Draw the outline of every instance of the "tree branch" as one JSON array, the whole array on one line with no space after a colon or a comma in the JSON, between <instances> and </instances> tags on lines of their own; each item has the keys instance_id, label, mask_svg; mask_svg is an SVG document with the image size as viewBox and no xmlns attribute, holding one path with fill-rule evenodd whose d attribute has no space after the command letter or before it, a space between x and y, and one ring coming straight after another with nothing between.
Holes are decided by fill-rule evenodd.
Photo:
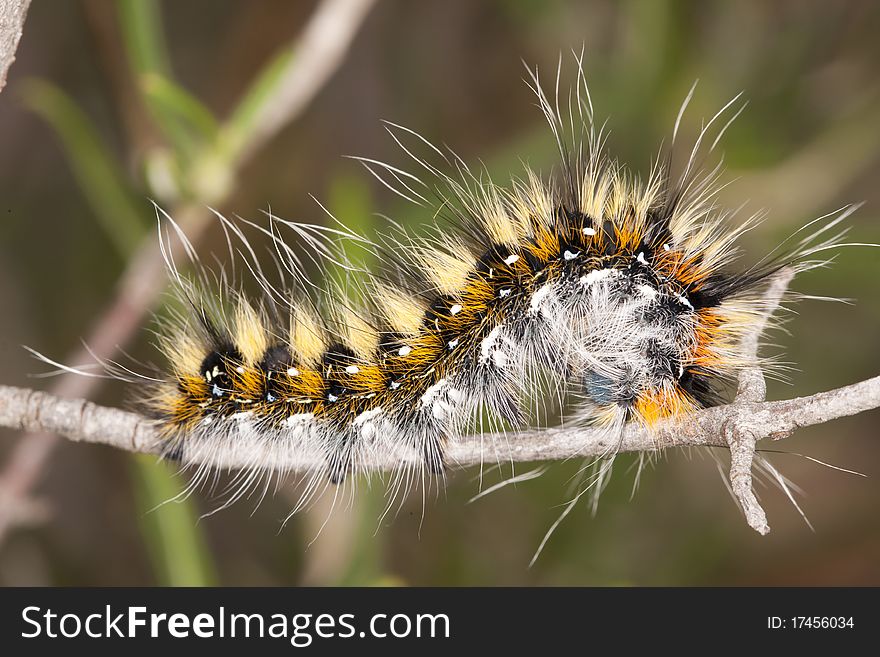
<instances>
[{"instance_id":1,"label":"tree branch","mask_svg":"<svg viewBox=\"0 0 880 657\"><path fill-rule=\"evenodd\" d=\"M30 0L0 0L0 91L2 91L6 83L7 74L10 67L15 60L15 54L23 31L23 27L28 9L30 4Z\"/></svg>"},{"instance_id":2,"label":"tree branch","mask_svg":"<svg viewBox=\"0 0 880 657\"><path fill-rule=\"evenodd\" d=\"M765 513L753 491L752 470L758 437L743 426L741 422L732 421L721 427L731 452L731 464L729 478L733 494L741 506L749 526L762 535L766 535L770 530ZM760 340L773 313L780 303L795 273L791 268L784 268L774 276L764 294L766 305L762 317L752 332L741 341L742 355L753 361L753 365L742 370L739 376L738 387L734 403L738 405L762 403L766 397L766 381L758 359Z\"/></svg>"},{"instance_id":3,"label":"tree branch","mask_svg":"<svg viewBox=\"0 0 880 657\"><path fill-rule=\"evenodd\" d=\"M805 397L773 402L735 403L697 411L679 419L663 421L651 430L635 424L627 425L619 439L600 428L562 427L502 433L478 434L460 438L447 446L449 464L459 467L478 465L486 460L486 450L498 462L528 462L600 457L611 452L656 452L667 448L689 446L728 447L727 428L733 423L752 434L756 442L768 438L775 440L787 437L797 428L815 425L880 407L880 380L879 376L855 384ZM107 445L128 451L159 455L162 447L156 423L138 414L101 406L82 399L72 400L25 388L0 386L0 426L31 431L54 432L72 441ZM253 464L253 455L230 454L217 466L223 468L243 467ZM367 465L376 470L389 470L401 465L399 457L378 457ZM276 464L279 469L301 470L315 465L291 455L289 461Z\"/></svg>"}]
</instances>

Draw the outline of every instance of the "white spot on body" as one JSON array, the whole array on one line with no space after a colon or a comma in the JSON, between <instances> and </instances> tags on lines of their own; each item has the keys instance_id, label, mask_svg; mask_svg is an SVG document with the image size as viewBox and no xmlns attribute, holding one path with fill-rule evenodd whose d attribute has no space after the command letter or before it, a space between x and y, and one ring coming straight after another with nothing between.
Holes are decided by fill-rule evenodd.
<instances>
[{"instance_id":1,"label":"white spot on body","mask_svg":"<svg viewBox=\"0 0 880 657\"><path fill-rule=\"evenodd\" d=\"M518 261L520 257L519 255L515 254L511 254L503 261L507 265L512 265Z\"/></svg>"},{"instance_id":2,"label":"white spot on body","mask_svg":"<svg viewBox=\"0 0 880 657\"><path fill-rule=\"evenodd\" d=\"M329 402L334 402L338 401L339 397L331 393L328 393L327 398Z\"/></svg>"},{"instance_id":3,"label":"white spot on body","mask_svg":"<svg viewBox=\"0 0 880 657\"><path fill-rule=\"evenodd\" d=\"M403 345L398 351L398 355L404 357L408 355L412 352L412 348L406 345Z\"/></svg>"},{"instance_id":4,"label":"white spot on body","mask_svg":"<svg viewBox=\"0 0 880 657\"><path fill-rule=\"evenodd\" d=\"M672 249L668 243L665 244L663 244L663 249L668 252L669 251Z\"/></svg>"},{"instance_id":5,"label":"white spot on body","mask_svg":"<svg viewBox=\"0 0 880 657\"><path fill-rule=\"evenodd\" d=\"M608 268L598 269L590 271L589 273L581 277L580 282L585 285L592 285L612 275L613 270Z\"/></svg>"},{"instance_id":6,"label":"white spot on body","mask_svg":"<svg viewBox=\"0 0 880 657\"><path fill-rule=\"evenodd\" d=\"M593 228L589 227L584 227L582 230L583 234L589 236L595 236L596 232Z\"/></svg>"},{"instance_id":7,"label":"white spot on body","mask_svg":"<svg viewBox=\"0 0 880 657\"><path fill-rule=\"evenodd\" d=\"M382 413L382 408L376 408L364 411L357 416L355 418L353 422L355 426L361 426L365 423L368 422L377 416Z\"/></svg>"},{"instance_id":8,"label":"white spot on body","mask_svg":"<svg viewBox=\"0 0 880 657\"><path fill-rule=\"evenodd\" d=\"M442 390L446 385L446 378L441 378L434 384L427 389L420 399L423 406L431 402Z\"/></svg>"},{"instance_id":9,"label":"white spot on body","mask_svg":"<svg viewBox=\"0 0 880 657\"><path fill-rule=\"evenodd\" d=\"M534 314L540 312L547 315L550 299L549 298L552 293L552 288L550 284L546 284L534 292L530 300L529 312Z\"/></svg>"},{"instance_id":10,"label":"white spot on body","mask_svg":"<svg viewBox=\"0 0 880 657\"><path fill-rule=\"evenodd\" d=\"M287 369L287 373L289 376L294 377L299 376L300 373L298 369L294 367L291 367Z\"/></svg>"},{"instance_id":11,"label":"white spot on body","mask_svg":"<svg viewBox=\"0 0 880 657\"><path fill-rule=\"evenodd\" d=\"M375 408L363 412L354 418L353 425L359 429L362 438L367 441L371 441L379 434L380 426L374 419L382 413L382 408Z\"/></svg>"},{"instance_id":12,"label":"white spot on body","mask_svg":"<svg viewBox=\"0 0 880 657\"><path fill-rule=\"evenodd\" d=\"M683 295L678 295L677 298L681 303L689 308L689 309L694 310L694 308L687 297Z\"/></svg>"},{"instance_id":13,"label":"white spot on body","mask_svg":"<svg viewBox=\"0 0 880 657\"><path fill-rule=\"evenodd\" d=\"M497 326L481 341L480 350L480 362L485 363L491 360L494 365L500 368L506 366L509 361L508 355L500 348L499 343L503 340L501 326Z\"/></svg>"},{"instance_id":14,"label":"white spot on body","mask_svg":"<svg viewBox=\"0 0 880 657\"><path fill-rule=\"evenodd\" d=\"M510 288L506 288L499 291L499 298L503 298L507 297L511 295L512 291Z\"/></svg>"},{"instance_id":15,"label":"white spot on body","mask_svg":"<svg viewBox=\"0 0 880 657\"><path fill-rule=\"evenodd\" d=\"M242 366L238 366L236 369L237 373L242 374L246 373L245 372L245 368Z\"/></svg>"},{"instance_id":16,"label":"white spot on body","mask_svg":"<svg viewBox=\"0 0 880 657\"><path fill-rule=\"evenodd\" d=\"M566 261L570 261L577 258L579 254L579 252L574 252L567 250L565 250L563 256Z\"/></svg>"},{"instance_id":17,"label":"white spot on body","mask_svg":"<svg viewBox=\"0 0 880 657\"><path fill-rule=\"evenodd\" d=\"M287 426L293 426L307 422L313 419L314 415L311 413L296 413L298 414L293 414L287 417L285 421L284 421Z\"/></svg>"},{"instance_id":18,"label":"white spot on body","mask_svg":"<svg viewBox=\"0 0 880 657\"><path fill-rule=\"evenodd\" d=\"M350 365L345 367L345 372L349 374L356 374L360 372L360 370L358 366L354 365Z\"/></svg>"},{"instance_id":19,"label":"white spot on body","mask_svg":"<svg viewBox=\"0 0 880 657\"><path fill-rule=\"evenodd\" d=\"M426 390L421 400L423 406L431 405L431 413L437 420L446 420L455 409L456 404L463 398L461 391L454 388L449 387L446 379L440 379L439 381Z\"/></svg>"},{"instance_id":20,"label":"white spot on body","mask_svg":"<svg viewBox=\"0 0 880 657\"><path fill-rule=\"evenodd\" d=\"M651 299L655 298L658 294L658 290L648 285L642 284L637 286L637 290L645 297Z\"/></svg>"},{"instance_id":21,"label":"white spot on body","mask_svg":"<svg viewBox=\"0 0 880 657\"><path fill-rule=\"evenodd\" d=\"M448 342L448 348L451 350L458 346L459 342L459 339L453 339Z\"/></svg>"},{"instance_id":22,"label":"white spot on body","mask_svg":"<svg viewBox=\"0 0 880 657\"><path fill-rule=\"evenodd\" d=\"M433 385L429 387L420 399L422 406L431 406L431 412L434 417L439 420L445 420L454 407L442 398L444 390L447 386L447 380L444 378L439 380Z\"/></svg>"},{"instance_id":23,"label":"white spot on body","mask_svg":"<svg viewBox=\"0 0 880 657\"><path fill-rule=\"evenodd\" d=\"M400 382L396 381L392 381L389 386L390 390L395 390L399 388L401 384Z\"/></svg>"},{"instance_id":24,"label":"white spot on body","mask_svg":"<svg viewBox=\"0 0 880 657\"><path fill-rule=\"evenodd\" d=\"M644 252L639 252L637 256L637 261L642 264L647 265L648 263L646 258L644 254Z\"/></svg>"},{"instance_id":25,"label":"white spot on body","mask_svg":"<svg viewBox=\"0 0 880 657\"><path fill-rule=\"evenodd\" d=\"M454 316L458 314L463 308L461 304L455 304L450 307L450 314Z\"/></svg>"}]
</instances>

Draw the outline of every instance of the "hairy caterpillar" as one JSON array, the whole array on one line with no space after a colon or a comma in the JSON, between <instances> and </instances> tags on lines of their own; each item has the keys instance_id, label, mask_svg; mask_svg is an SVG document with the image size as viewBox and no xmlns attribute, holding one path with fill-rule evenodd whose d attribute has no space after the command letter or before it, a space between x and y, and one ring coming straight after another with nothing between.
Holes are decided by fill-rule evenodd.
<instances>
[{"instance_id":1,"label":"hairy caterpillar","mask_svg":"<svg viewBox=\"0 0 880 657\"><path fill-rule=\"evenodd\" d=\"M385 163L362 158L367 169L401 197L434 209L438 219L426 237L410 237L398 228L372 241L342 228L300 224L271 217L267 226L219 217L229 242L264 293L259 300L247 297L235 275L207 270L170 217L160 216L160 239L182 308L159 328L159 344L170 366L145 401L167 437L168 455L197 468L194 485L207 479L218 454L238 452L252 465L233 480L231 499L271 482L271 473L307 469L303 505L324 486L341 482L380 454L401 464L393 492L444 471L443 445L490 422L503 428L537 420L560 398L569 422L599 423L613 436L629 421L651 426L662 418L681 415L721 400L726 382L756 360L742 352L739 344L765 310L761 286L783 265L802 271L822 263L809 258L840 243L841 234L826 235L849 214L850 208L824 218L821 226L781 255L774 251L756 265L736 272L737 238L756 224L757 216L732 226L729 213L714 206L721 166L701 173L697 164L704 151L712 151L729 124L710 134L737 98L709 121L693 146L683 173L674 176L667 161L659 160L643 183L605 155L603 131L594 127L592 102L578 59L578 81L561 103L558 73L554 95L547 96L534 72L530 84L554 134L562 160L559 170L545 179L528 169L505 189L409 129L387 123L389 133L419 170L418 175ZM174 235L183 242L196 274L189 278L180 271L167 246ZM271 243L268 259L258 257L241 225L260 231ZM377 265L368 272L351 259L348 244L364 250ZM308 277L306 264L345 272L344 284L321 274ZM604 469L593 482L600 489Z\"/></svg>"}]
</instances>

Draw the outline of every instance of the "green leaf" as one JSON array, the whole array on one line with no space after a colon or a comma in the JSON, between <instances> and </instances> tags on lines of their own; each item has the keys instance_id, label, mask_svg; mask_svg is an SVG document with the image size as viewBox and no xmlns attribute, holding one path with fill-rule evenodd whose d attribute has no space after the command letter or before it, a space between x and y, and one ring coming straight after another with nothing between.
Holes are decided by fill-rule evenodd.
<instances>
[{"instance_id":1,"label":"green leaf","mask_svg":"<svg viewBox=\"0 0 880 657\"><path fill-rule=\"evenodd\" d=\"M165 77L170 77L170 62L162 28L161 11L157 0L118 0L119 17L125 45L133 68L137 74L157 73Z\"/></svg>"},{"instance_id":2,"label":"green leaf","mask_svg":"<svg viewBox=\"0 0 880 657\"><path fill-rule=\"evenodd\" d=\"M210 110L198 99L185 89L166 77L156 73L144 73L140 79L140 87L146 101L155 115L170 141L176 145L191 147L195 142L212 142L217 136L218 124Z\"/></svg>"},{"instance_id":3,"label":"green leaf","mask_svg":"<svg viewBox=\"0 0 880 657\"><path fill-rule=\"evenodd\" d=\"M197 518L193 503L180 498L184 491L179 478L168 465L145 455L135 455L131 460L136 494L142 513L139 519L143 536L157 575L158 583L167 586L211 586L217 582L212 559L203 534L197 527Z\"/></svg>"},{"instance_id":4,"label":"green leaf","mask_svg":"<svg viewBox=\"0 0 880 657\"><path fill-rule=\"evenodd\" d=\"M120 166L106 150L90 120L66 94L51 84L40 81L31 81L26 84L23 95L26 105L52 126L60 138L72 170L98 221L121 255L129 255L139 243L145 231L145 223L133 200L124 178L119 174Z\"/></svg>"},{"instance_id":5,"label":"green leaf","mask_svg":"<svg viewBox=\"0 0 880 657\"><path fill-rule=\"evenodd\" d=\"M120 24L132 74L138 82L138 87L151 117L171 145L181 157L191 160L203 146L206 141L212 141L216 135L216 122L210 111L190 93L172 81L171 65L163 33L160 6L155 0L120 0L118 7Z\"/></svg>"}]
</instances>

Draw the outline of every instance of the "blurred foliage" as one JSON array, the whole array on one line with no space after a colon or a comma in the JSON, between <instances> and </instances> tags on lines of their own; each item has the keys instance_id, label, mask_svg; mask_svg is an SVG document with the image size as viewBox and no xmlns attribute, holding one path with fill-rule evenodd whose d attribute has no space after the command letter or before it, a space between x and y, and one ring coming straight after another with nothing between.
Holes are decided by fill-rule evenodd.
<instances>
[{"instance_id":1,"label":"blurred foliage","mask_svg":"<svg viewBox=\"0 0 880 657\"><path fill-rule=\"evenodd\" d=\"M330 221L310 193L356 232L380 232L384 214L416 233L432 214L403 202L340 156L354 153L405 165L405 158L382 130L380 118L400 122L452 147L469 163L483 163L496 183L521 173L523 161L546 175L555 164L554 144L521 78L520 58L552 85L559 54L586 47L586 67L599 123L609 116L608 150L636 171L646 172L694 79L701 80L682 125L683 138L694 138L703 122L742 89L751 103L720 144L731 184L719 196L720 205L768 210L766 223L745 237L745 262L760 256L803 223L850 201L867 201L852 221L856 241L880 241L880 77L879 6L874 2L788 3L650 0L580 2L519 0L429 3L386 0L375 9L342 68L301 119L283 132L240 172L229 166L248 141L291 53L284 47L307 18L308 5L278 1L102 2L33 5L9 86L0 98L0 198L0 298L8 311L0 321L5 383L31 385L26 375L40 369L16 353L22 342L56 355L72 347L101 312L134 246L152 236L151 197L168 207L181 202L208 204L227 196L223 210L257 220L258 207L293 220ZM453 474L443 492L417 493L387 514L382 482L359 482L352 510L327 516L327 505L293 518L279 531L295 493L283 489L254 512L247 502L198 520L221 504L207 491L173 504L187 481L151 460L78 445L62 446L41 492L56 512L48 524L14 535L0 550L0 583L54 584L602 584L878 584L880 536L876 507L877 412L807 430L777 446L875 476L865 481L787 453L772 461L806 491L801 501L817 530L810 533L780 492L767 485L759 490L774 531L765 539L749 533L705 452L670 452L646 470L633 493L635 459L622 457L594 518L584 504L567 518L533 569L526 569L530 556L561 509L578 463L555 464L541 477L468 503L475 492L511 475L510 465ZM833 267L804 275L795 288L813 295L854 298L854 306L804 301L771 340L783 346L792 385L772 384L771 397L794 396L867 378L879 371L880 259L874 251L851 249L840 253ZM212 230L199 247L208 259L226 257L222 231ZM147 330L129 350L136 360L155 360ZM131 391L103 389L101 402L120 405Z\"/></svg>"}]
</instances>

